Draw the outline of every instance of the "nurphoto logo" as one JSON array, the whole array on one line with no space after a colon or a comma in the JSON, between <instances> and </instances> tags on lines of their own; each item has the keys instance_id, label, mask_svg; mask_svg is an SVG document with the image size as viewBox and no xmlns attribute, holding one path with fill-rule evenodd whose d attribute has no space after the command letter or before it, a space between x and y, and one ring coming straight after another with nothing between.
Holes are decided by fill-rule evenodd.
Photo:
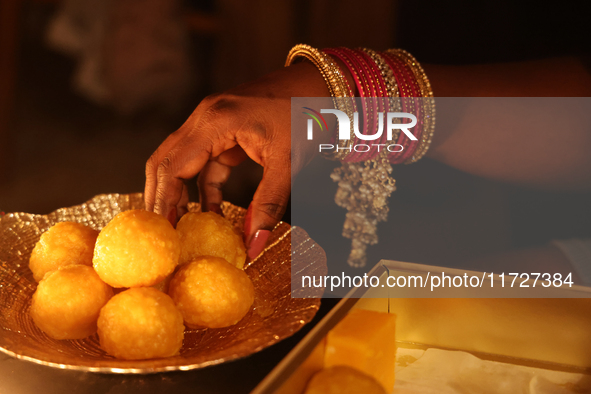
<instances>
[{"instance_id":1,"label":"nurphoto logo","mask_svg":"<svg viewBox=\"0 0 591 394\"><path fill-rule=\"evenodd\" d=\"M416 116L410 113L400 112L378 112L377 117L378 122L377 129L374 134L363 134L359 128L359 112L353 112L353 131L355 136L358 140L369 141L374 141L382 138L385 128L387 141L393 141L394 131L399 130L407 136L412 142L418 139L408 130L417 125L417 120ZM321 133L329 129L326 121L322 114L332 114L336 116L338 127L338 139L342 140L346 140L350 139L351 121L349 117L345 112L335 109L320 109L320 112L308 107L303 107L306 111L303 113L311 117L307 122L307 139L312 141L314 124L315 123L320 127ZM355 144L350 146L344 147L332 144L319 144L319 151L336 149L337 151L345 149L357 152L367 152L372 148L377 148L378 152L382 149L386 149L390 152L400 152L404 149L403 145L394 143L392 144L378 143L380 144ZM410 123L396 123L395 121L401 122L403 119L410 119Z\"/></svg>"}]
</instances>

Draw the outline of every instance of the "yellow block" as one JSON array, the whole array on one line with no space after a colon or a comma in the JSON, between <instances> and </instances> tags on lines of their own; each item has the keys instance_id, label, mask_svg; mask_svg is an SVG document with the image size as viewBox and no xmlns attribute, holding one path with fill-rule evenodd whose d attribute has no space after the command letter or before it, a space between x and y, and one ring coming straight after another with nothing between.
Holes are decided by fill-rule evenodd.
<instances>
[{"instance_id":1,"label":"yellow block","mask_svg":"<svg viewBox=\"0 0 591 394\"><path fill-rule=\"evenodd\" d=\"M325 356L325 368L337 365L347 365L357 369L373 377L382 384L387 392L391 392L394 386L395 376L395 363L396 355L395 330L396 316L388 313L355 309L348 313L340 323L328 333L327 338Z\"/></svg>"}]
</instances>

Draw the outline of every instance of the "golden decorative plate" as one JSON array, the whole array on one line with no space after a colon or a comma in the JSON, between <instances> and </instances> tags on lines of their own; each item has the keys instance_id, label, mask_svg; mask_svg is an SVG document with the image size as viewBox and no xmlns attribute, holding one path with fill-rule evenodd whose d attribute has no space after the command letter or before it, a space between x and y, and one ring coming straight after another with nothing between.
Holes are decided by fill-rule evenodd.
<instances>
[{"instance_id":1,"label":"golden decorative plate","mask_svg":"<svg viewBox=\"0 0 591 394\"><path fill-rule=\"evenodd\" d=\"M320 305L320 298L291 298L291 243L294 242L294 252L302 256L298 261L306 261L301 267L294 267L298 272L308 275L326 275L326 259L324 253L302 229L280 222L273 231L269 240L269 245L259 257L248 263L245 270L255 285L255 299L252 310L235 326L219 329L186 330L183 346L178 356L168 358L132 361L115 359L100 349L97 334L82 340L53 340L36 327L29 315L31 297L37 285L28 267L29 256L41 234L57 222L72 221L83 223L98 230L102 229L115 215L125 210L143 208L143 196L139 193L126 195L113 194L99 195L81 205L60 209L48 215L38 215L23 213L12 213L0 218L0 350L17 358L64 369L112 373L152 373L166 371L194 369L221 363L250 355L292 335L313 318ZM244 209L225 202L221 205L225 216L237 226L242 227L245 213ZM188 208L192 211L199 210L198 204L192 202Z\"/></svg>"}]
</instances>

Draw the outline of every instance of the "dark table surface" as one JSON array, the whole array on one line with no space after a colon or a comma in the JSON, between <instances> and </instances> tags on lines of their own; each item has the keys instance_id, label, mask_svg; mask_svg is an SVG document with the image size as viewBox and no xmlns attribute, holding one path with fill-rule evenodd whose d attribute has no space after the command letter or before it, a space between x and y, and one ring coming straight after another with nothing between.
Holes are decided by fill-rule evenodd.
<instances>
[{"instance_id":1,"label":"dark table surface","mask_svg":"<svg viewBox=\"0 0 591 394\"><path fill-rule=\"evenodd\" d=\"M107 374L62 370L12 358L4 353L0 353L0 394L65 394L89 393L128 394L172 393L176 394L189 393L249 393L310 330L340 300L336 299L323 299L320 309L312 322L307 325L294 335L262 351L240 360L192 371L171 372L143 375Z\"/></svg>"}]
</instances>

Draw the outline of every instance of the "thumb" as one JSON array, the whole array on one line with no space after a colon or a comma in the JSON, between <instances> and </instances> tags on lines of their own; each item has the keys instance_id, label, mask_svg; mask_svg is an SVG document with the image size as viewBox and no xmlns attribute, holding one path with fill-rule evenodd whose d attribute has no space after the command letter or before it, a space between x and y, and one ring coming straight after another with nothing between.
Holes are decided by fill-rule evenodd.
<instances>
[{"instance_id":1,"label":"thumb","mask_svg":"<svg viewBox=\"0 0 591 394\"><path fill-rule=\"evenodd\" d=\"M249 207L245 218L244 231L244 239L249 258L254 259L262 252L265 247L271 231L281 219L286 209L289 198L291 185L290 164L289 155L286 155L288 159L284 162L271 162L265 167L262 179L256 191L252 202Z\"/></svg>"}]
</instances>

